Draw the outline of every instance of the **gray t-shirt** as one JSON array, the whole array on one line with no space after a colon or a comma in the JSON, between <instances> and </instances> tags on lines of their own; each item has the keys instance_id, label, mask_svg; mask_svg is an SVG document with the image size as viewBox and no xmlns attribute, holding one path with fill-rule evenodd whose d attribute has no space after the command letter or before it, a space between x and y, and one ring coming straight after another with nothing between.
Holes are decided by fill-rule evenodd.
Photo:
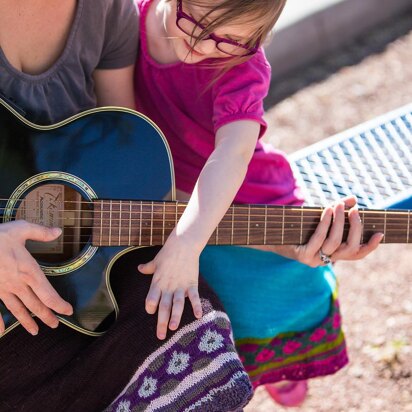
<instances>
[{"instance_id":1,"label":"gray t-shirt","mask_svg":"<svg viewBox=\"0 0 412 412\"><path fill-rule=\"evenodd\" d=\"M64 50L56 62L44 73L37 75L25 74L11 66L0 47L0 93L24 111L27 119L38 124L51 124L65 119L84 110L96 107L96 99L92 74L95 69L113 69L125 67L134 63L137 55L138 41L138 18L137 9L133 0L78 0L75 17Z\"/></svg>"}]
</instances>

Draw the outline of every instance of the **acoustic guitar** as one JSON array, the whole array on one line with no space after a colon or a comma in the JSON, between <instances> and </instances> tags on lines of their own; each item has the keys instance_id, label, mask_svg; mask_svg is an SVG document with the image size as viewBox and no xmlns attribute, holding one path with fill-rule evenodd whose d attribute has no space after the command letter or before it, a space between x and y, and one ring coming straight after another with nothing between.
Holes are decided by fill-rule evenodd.
<instances>
[{"instance_id":1,"label":"acoustic guitar","mask_svg":"<svg viewBox=\"0 0 412 412\"><path fill-rule=\"evenodd\" d=\"M132 110L113 108L102 108L87 111L51 126L40 126L29 122L4 100L0 99L0 222L6 222L21 219L47 226L61 227L63 232L59 239L46 243L27 241L27 247L59 294L74 306L73 316L58 316L62 322L80 332L95 336L102 335L115 320L119 311L110 283L111 269L115 261L135 248L164 244L186 207L184 202L175 201L174 175L171 154L166 140L161 131L150 119ZM209 245L263 245L302 244L307 242L319 222L323 208L234 204L229 209L210 239ZM363 226L363 241L367 241L374 232L385 233L383 243L411 243L411 211L360 209ZM6 324L6 333L20 324L0 301L0 312ZM345 237L348 231L348 222L345 223Z\"/></svg>"}]
</instances>

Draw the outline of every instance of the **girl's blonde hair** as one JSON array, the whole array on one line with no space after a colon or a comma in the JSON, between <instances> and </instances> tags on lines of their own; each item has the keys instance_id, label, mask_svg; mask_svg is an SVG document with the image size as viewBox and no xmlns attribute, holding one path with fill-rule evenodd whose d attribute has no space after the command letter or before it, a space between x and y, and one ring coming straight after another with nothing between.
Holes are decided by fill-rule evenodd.
<instances>
[{"instance_id":1,"label":"girl's blonde hair","mask_svg":"<svg viewBox=\"0 0 412 412\"><path fill-rule=\"evenodd\" d=\"M207 27L201 35L200 39L215 31L218 27L235 23L256 25L257 22L261 22L258 29L248 41L248 45L262 44L272 31L286 3L286 0L223 0L219 1L203 0L182 0L186 3L201 7L208 10L199 22ZM211 20L210 18L215 12L217 17ZM207 25L203 24L205 20L209 21Z\"/></svg>"},{"instance_id":2,"label":"girl's blonde hair","mask_svg":"<svg viewBox=\"0 0 412 412\"><path fill-rule=\"evenodd\" d=\"M183 0L183 7L185 3L203 8L207 11L198 22L205 28L200 35L196 37L192 47L195 48L196 44L220 27L225 25L242 24L246 25L251 24L258 28L248 40L246 45L252 47L262 45L273 33L274 27L281 14L287 0ZM215 77L204 90L205 93L208 90L227 72L233 67L250 59L254 54L243 56L229 56L218 62L217 59L212 63L208 62L204 63L204 68L219 69ZM169 3L172 0L164 0ZM261 22L261 24L256 24L256 22Z\"/></svg>"},{"instance_id":3,"label":"girl's blonde hair","mask_svg":"<svg viewBox=\"0 0 412 412\"><path fill-rule=\"evenodd\" d=\"M246 45L252 47L256 45L262 45L267 38L271 35L274 27L286 3L286 0L187 0L183 0L183 4L185 3L200 7L206 10L205 15L197 22L206 27L201 34L197 37L193 46L221 26L232 25L237 23L247 25L252 24L258 28L247 41ZM252 56L237 56L225 60L224 66L229 68L242 62L250 58Z\"/></svg>"}]
</instances>

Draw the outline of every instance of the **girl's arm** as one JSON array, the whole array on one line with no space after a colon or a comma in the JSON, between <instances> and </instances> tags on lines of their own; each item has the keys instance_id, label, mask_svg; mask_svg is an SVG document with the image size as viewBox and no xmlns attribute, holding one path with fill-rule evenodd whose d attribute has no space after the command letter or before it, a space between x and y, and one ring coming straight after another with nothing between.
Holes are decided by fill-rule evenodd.
<instances>
[{"instance_id":1,"label":"girl's arm","mask_svg":"<svg viewBox=\"0 0 412 412\"><path fill-rule=\"evenodd\" d=\"M245 177L247 169L255 148L261 125L254 121L242 120L222 126L216 133L215 148L201 172L196 185L186 208L177 225L154 260L145 264L139 265L139 271L145 274L154 274L150 289L146 299L146 311L153 315L159 307L157 330L158 339L165 339L168 325L171 330L177 329L183 312L185 297L189 297L196 317L202 317L202 311L198 291L198 284L199 256L220 221L230 206Z\"/></svg>"},{"instance_id":2,"label":"girl's arm","mask_svg":"<svg viewBox=\"0 0 412 412\"><path fill-rule=\"evenodd\" d=\"M103 69L95 70L93 74L95 85L95 91L97 98L97 105L101 107L104 106L114 106L135 109L133 81L134 65L117 69Z\"/></svg>"}]
</instances>

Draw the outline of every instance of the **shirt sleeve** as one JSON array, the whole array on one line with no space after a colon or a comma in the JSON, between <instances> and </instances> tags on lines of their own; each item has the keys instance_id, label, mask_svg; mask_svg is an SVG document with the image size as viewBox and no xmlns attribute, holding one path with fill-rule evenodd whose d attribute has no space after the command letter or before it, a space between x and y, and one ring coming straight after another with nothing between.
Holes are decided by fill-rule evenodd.
<instances>
[{"instance_id":1,"label":"shirt sleeve","mask_svg":"<svg viewBox=\"0 0 412 412\"><path fill-rule=\"evenodd\" d=\"M219 128L228 123L240 120L252 120L257 122L261 125L259 137L262 137L268 127L263 118L264 111L263 104L263 100L267 95L269 88L271 73L271 69L261 49L257 54L247 61L239 65L232 68L217 80L213 86L213 97L214 101L213 118L214 129L215 133Z\"/></svg>"},{"instance_id":2,"label":"shirt sleeve","mask_svg":"<svg viewBox=\"0 0 412 412\"><path fill-rule=\"evenodd\" d=\"M139 33L139 19L137 5L133 0L112 0L111 4L107 12L105 36L104 44L100 61L97 69L115 69L125 67L135 63L137 56Z\"/></svg>"}]
</instances>

